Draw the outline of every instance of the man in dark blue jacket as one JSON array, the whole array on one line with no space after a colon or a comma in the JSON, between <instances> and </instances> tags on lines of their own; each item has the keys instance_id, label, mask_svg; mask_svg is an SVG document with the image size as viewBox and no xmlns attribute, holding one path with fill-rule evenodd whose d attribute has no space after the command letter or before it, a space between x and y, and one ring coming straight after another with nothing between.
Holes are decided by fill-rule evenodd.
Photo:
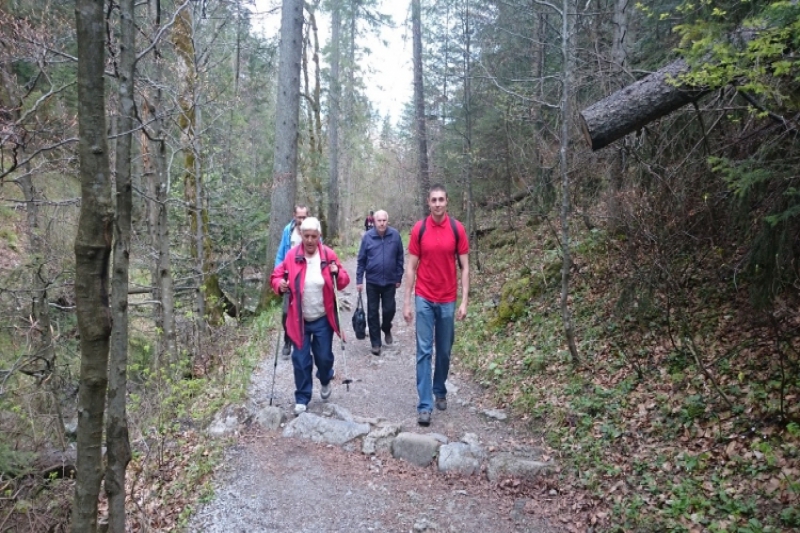
<instances>
[{"instance_id":1,"label":"man in dark blue jacket","mask_svg":"<svg viewBox=\"0 0 800 533\"><path fill-rule=\"evenodd\" d=\"M404 271L404 250L402 240L398 231L388 225L388 215L386 211L380 210L374 213L375 227L366 232L362 239L357 261L356 283L360 294L363 290L364 277L366 273L367 318L372 354L381 355L381 330L385 335L385 344L390 345L394 342L391 333L392 321L396 311L395 295L396 289L400 287ZM382 321L378 312L382 307Z\"/></svg>"}]
</instances>

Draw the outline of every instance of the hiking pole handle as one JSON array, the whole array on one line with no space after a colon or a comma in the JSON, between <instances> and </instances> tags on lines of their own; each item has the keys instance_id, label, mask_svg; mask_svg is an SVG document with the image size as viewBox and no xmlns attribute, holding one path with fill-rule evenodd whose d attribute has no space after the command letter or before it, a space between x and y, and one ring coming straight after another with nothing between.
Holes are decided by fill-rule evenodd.
<instances>
[{"instance_id":1,"label":"hiking pole handle","mask_svg":"<svg viewBox=\"0 0 800 533\"><path fill-rule=\"evenodd\" d=\"M282 308L283 315L285 318L288 312L289 300L289 289L288 284L289 274L287 270L284 269L283 280L287 282L287 289L285 293L283 293L283 297Z\"/></svg>"}]
</instances>

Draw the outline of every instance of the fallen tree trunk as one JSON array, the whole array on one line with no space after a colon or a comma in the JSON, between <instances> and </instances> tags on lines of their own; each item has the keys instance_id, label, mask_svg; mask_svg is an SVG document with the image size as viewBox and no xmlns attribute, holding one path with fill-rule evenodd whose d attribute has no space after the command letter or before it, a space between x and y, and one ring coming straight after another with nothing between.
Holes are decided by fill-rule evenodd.
<instances>
[{"instance_id":1,"label":"fallen tree trunk","mask_svg":"<svg viewBox=\"0 0 800 533\"><path fill-rule=\"evenodd\" d=\"M684 60L680 59L595 103L580 113L582 130L585 138L593 150L598 150L653 121L674 111L687 104L695 101L708 92L706 89L676 86L673 80L688 71L689 67Z\"/></svg>"}]
</instances>

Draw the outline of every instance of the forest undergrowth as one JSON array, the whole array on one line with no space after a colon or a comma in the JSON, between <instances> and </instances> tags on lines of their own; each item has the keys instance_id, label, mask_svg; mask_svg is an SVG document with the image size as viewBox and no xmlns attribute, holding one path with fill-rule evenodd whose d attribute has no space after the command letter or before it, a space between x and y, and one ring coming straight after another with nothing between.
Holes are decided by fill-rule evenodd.
<instances>
[{"instance_id":1,"label":"forest undergrowth","mask_svg":"<svg viewBox=\"0 0 800 533\"><path fill-rule=\"evenodd\" d=\"M637 261L624 260L625 236L574 225L572 282L569 299L581 361L572 361L565 340L560 309L561 263L558 240L551 223L497 212L477 224L484 235L471 253L473 268L470 315L457 334L455 355L502 404L513 409L555 452L561 465L560 473L542 483L555 487L577 512L591 509L592 521L601 531L784 531L800 529L800 374L797 367L800 347L800 314L795 302L777 301L765 312L749 305L747 280L732 280L720 274L723 262L737 259L723 253L694 255L680 260L693 262L691 282L671 294L662 287L638 285Z\"/></svg>"}]
</instances>

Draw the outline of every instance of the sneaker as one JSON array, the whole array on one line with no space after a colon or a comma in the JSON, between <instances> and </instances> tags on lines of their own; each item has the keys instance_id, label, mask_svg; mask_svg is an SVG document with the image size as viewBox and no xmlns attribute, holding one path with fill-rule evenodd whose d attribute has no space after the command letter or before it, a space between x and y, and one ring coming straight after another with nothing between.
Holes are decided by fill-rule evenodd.
<instances>
[{"instance_id":1,"label":"sneaker","mask_svg":"<svg viewBox=\"0 0 800 533\"><path fill-rule=\"evenodd\" d=\"M320 396L322 400L326 400L330 397L331 393L332 392L330 382L329 384L321 386L320 395Z\"/></svg>"},{"instance_id":2,"label":"sneaker","mask_svg":"<svg viewBox=\"0 0 800 533\"><path fill-rule=\"evenodd\" d=\"M295 416L299 416L301 414L306 412L307 408L308 407L304 404L296 404L294 408L294 412Z\"/></svg>"},{"instance_id":3,"label":"sneaker","mask_svg":"<svg viewBox=\"0 0 800 533\"><path fill-rule=\"evenodd\" d=\"M431 412L427 411L422 411L418 413L418 424L421 426L426 427L430 425L431 419Z\"/></svg>"},{"instance_id":4,"label":"sneaker","mask_svg":"<svg viewBox=\"0 0 800 533\"><path fill-rule=\"evenodd\" d=\"M373 346L371 349L371 353L376 356L380 355L381 351L381 347L379 346Z\"/></svg>"},{"instance_id":5,"label":"sneaker","mask_svg":"<svg viewBox=\"0 0 800 533\"><path fill-rule=\"evenodd\" d=\"M288 359L290 357L291 353L291 344L287 342L283 345L282 351L282 355L284 359Z\"/></svg>"},{"instance_id":6,"label":"sneaker","mask_svg":"<svg viewBox=\"0 0 800 533\"><path fill-rule=\"evenodd\" d=\"M446 397L437 397L435 400L435 404L436 408L443 411L447 409L447 401Z\"/></svg>"},{"instance_id":7,"label":"sneaker","mask_svg":"<svg viewBox=\"0 0 800 533\"><path fill-rule=\"evenodd\" d=\"M392 345L393 343L393 338L390 332L386 332L385 335L385 344L388 345Z\"/></svg>"}]
</instances>

